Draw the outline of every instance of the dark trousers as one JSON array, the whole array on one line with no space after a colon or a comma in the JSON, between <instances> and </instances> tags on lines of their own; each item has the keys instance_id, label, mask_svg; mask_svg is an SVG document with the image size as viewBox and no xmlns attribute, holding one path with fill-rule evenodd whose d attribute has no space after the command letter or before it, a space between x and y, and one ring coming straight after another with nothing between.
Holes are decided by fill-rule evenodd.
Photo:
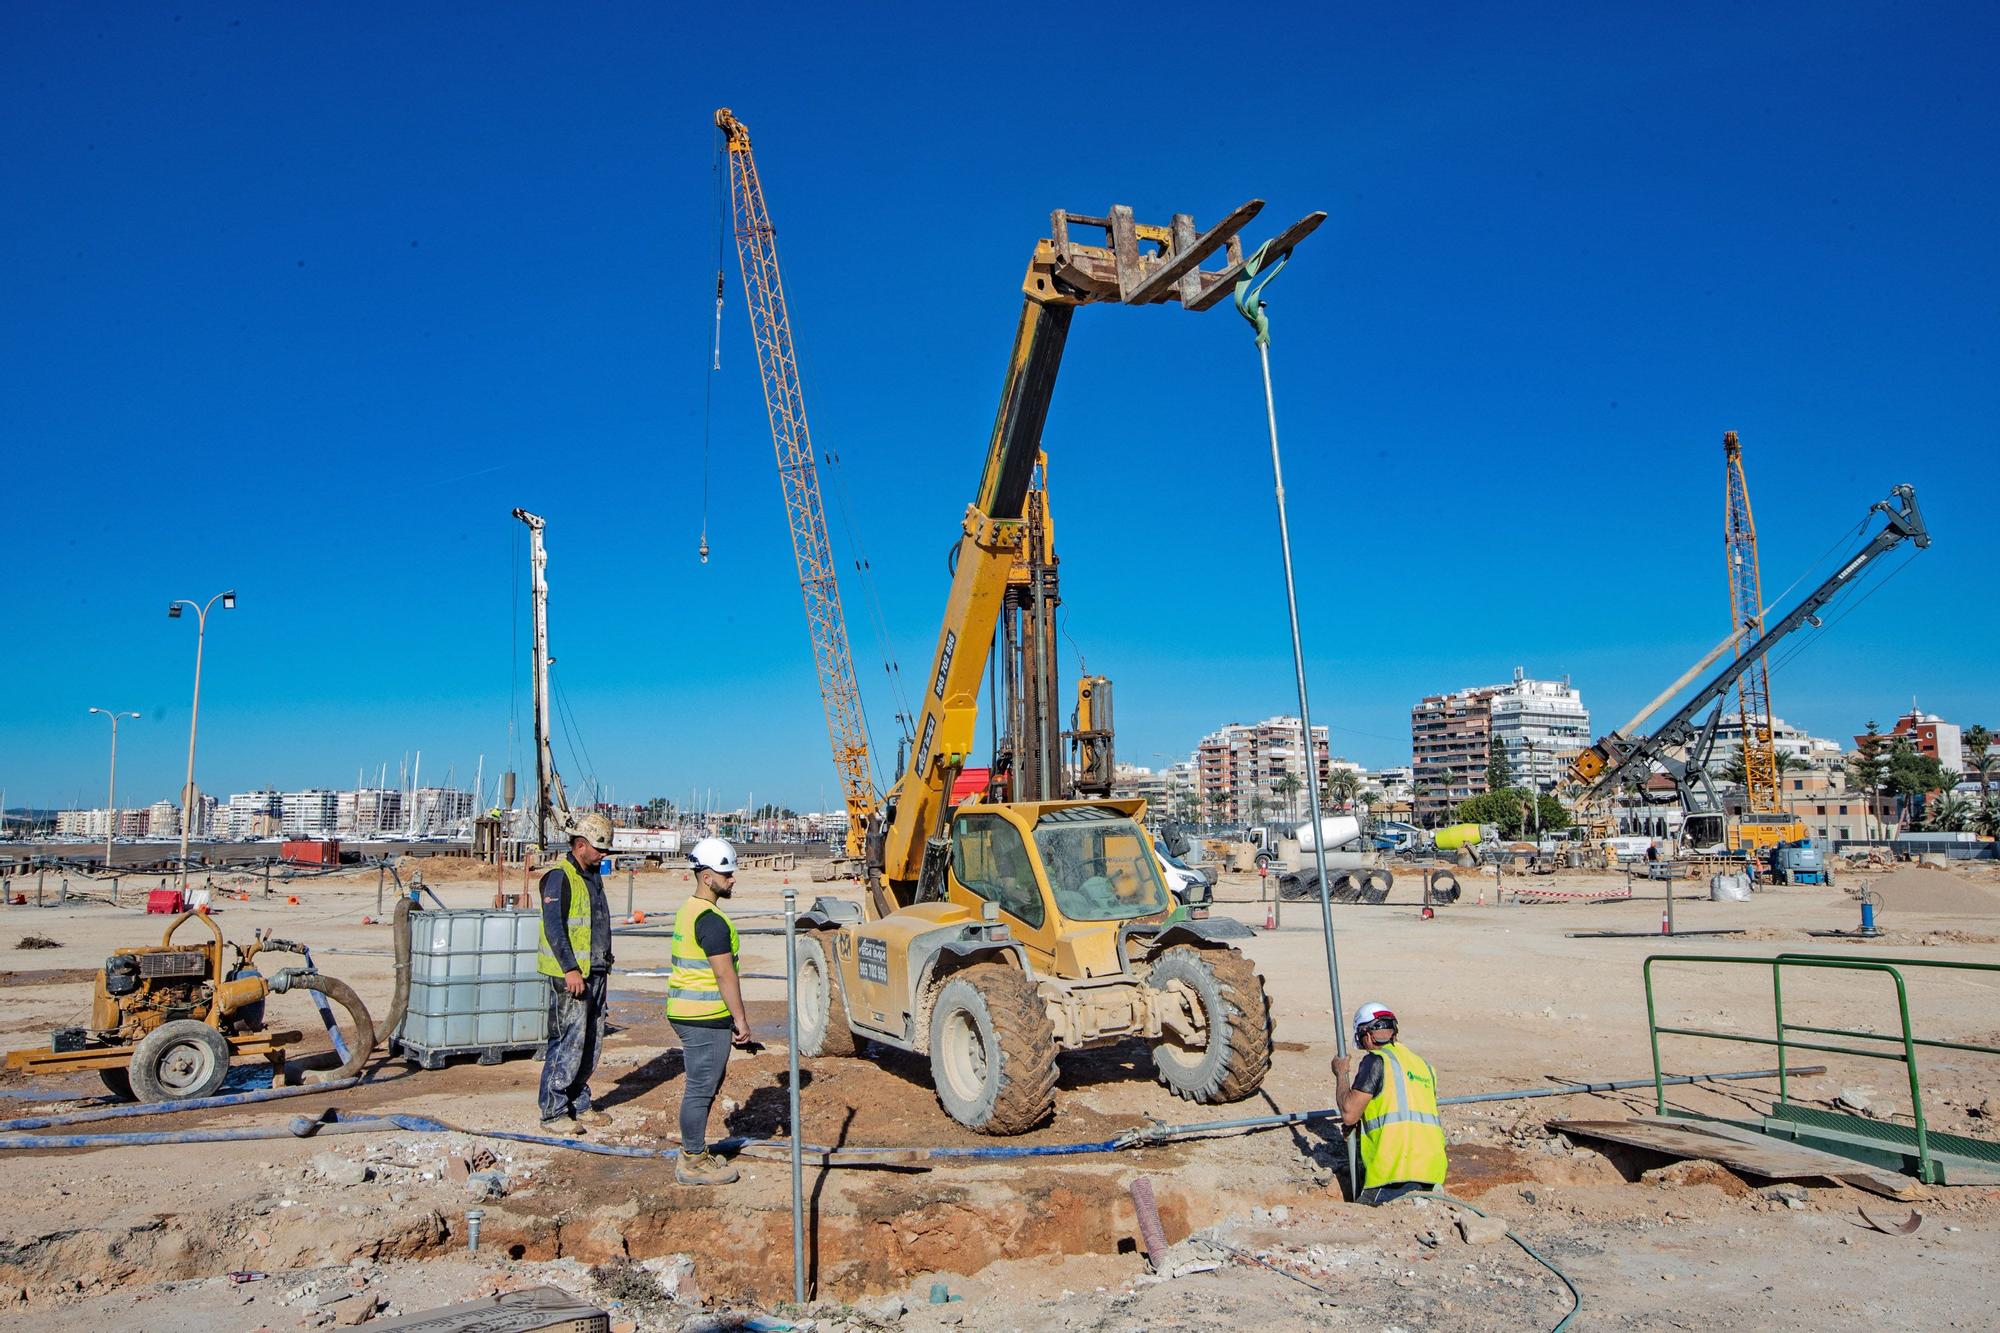
<instances>
[{"instance_id":1,"label":"dark trousers","mask_svg":"<svg viewBox=\"0 0 2000 1333\"><path fill-rule=\"evenodd\" d=\"M546 1045L538 1098L541 1118L545 1120L576 1115L591 1109L592 1101L588 1081L598 1060L604 1036L607 976L601 970L585 977L582 996L570 996L563 978L550 978Z\"/></svg>"},{"instance_id":2,"label":"dark trousers","mask_svg":"<svg viewBox=\"0 0 2000 1333\"><path fill-rule=\"evenodd\" d=\"M732 1029L728 1027L700 1027L676 1023L674 1027L682 1043L685 1069L679 1115L679 1127L683 1151L689 1153L705 1153L707 1146L707 1125L713 1104L724 1079L732 1045Z\"/></svg>"}]
</instances>

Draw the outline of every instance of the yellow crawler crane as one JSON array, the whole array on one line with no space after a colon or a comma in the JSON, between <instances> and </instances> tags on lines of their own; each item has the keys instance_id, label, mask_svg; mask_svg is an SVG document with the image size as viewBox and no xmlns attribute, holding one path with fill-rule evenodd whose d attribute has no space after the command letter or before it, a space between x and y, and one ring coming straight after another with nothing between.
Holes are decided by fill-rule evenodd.
<instances>
[{"instance_id":1,"label":"yellow crawler crane","mask_svg":"<svg viewBox=\"0 0 2000 1333\"><path fill-rule=\"evenodd\" d=\"M1258 1090L1270 1064L1270 1015L1261 977L1232 942L1251 933L1238 922L1176 913L1143 824L1144 802L1050 790L1062 730L1041 713L1058 707L1052 687L1023 688L1027 715L1010 720L1013 750L1003 801L990 789L953 799L974 745L980 690L1004 614L1036 615L1022 600L1021 570L1047 557L1045 513L1034 504L1042 432L1072 315L1079 305L1176 303L1202 311L1226 298L1246 266L1237 233L1263 206L1252 200L1205 234L1184 213L1165 226L1141 225L1124 206L1101 218L1055 212L1051 236L1038 243L1024 283L1024 304L979 487L964 517L946 608L908 762L868 828L866 906L822 898L802 918L798 996L802 1054L850 1055L861 1038L928 1057L940 1104L959 1123L991 1135L1025 1132L1052 1113L1057 1052L1138 1037L1151 1042L1156 1078L1179 1095L1202 1103L1240 1100ZM1314 213L1272 242L1273 252L1289 250L1324 219ZM1072 737L1089 746L1100 729L1084 707ZM1087 791L1096 785L1088 774L1060 785ZM1073 232L1100 232L1106 244L1083 244ZM1225 266L1212 272L1200 266L1221 251Z\"/></svg>"}]
</instances>

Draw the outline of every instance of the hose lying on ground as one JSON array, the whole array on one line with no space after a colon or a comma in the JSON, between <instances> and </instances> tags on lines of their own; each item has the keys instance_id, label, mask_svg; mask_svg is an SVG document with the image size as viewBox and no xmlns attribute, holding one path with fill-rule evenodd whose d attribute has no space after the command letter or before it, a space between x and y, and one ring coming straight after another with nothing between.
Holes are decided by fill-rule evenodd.
<instances>
[{"instance_id":1,"label":"hose lying on ground","mask_svg":"<svg viewBox=\"0 0 2000 1333\"><path fill-rule=\"evenodd\" d=\"M286 1098L327 1093L360 1084L360 1078L349 1078L306 1086L264 1089L173 1102L125 1104L46 1116L26 1117L0 1121L0 1131L32 1130L105 1120L159 1115L253 1104Z\"/></svg>"},{"instance_id":2,"label":"hose lying on ground","mask_svg":"<svg viewBox=\"0 0 2000 1333\"><path fill-rule=\"evenodd\" d=\"M1580 1291L1566 1274L1552 1262L1537 1251L1509 1226L1504 1235L1531 1258L1554 1275L1567 1290L1573 1302L1571 1310L1552 1328L1551 1333L1561 1333L1570 1326L1581 1309L1582 1301ZM1454 1206L1461 1207L1481 1217L1491 1217L1477 1206L1439 1190L1428 1191L1428 1196Z\"/></svg>"}]
</instances>

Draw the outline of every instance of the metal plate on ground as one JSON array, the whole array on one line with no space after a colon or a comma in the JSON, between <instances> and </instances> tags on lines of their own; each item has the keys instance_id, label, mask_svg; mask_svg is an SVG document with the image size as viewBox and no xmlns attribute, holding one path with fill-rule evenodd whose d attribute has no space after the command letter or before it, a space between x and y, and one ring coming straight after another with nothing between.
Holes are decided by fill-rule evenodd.
<instances>
[{"instance_id":1,"label":"metal plate on ground","mask_svg":"<svg viewBox=\"0 0 2000 1333\"><path fill-rule=\"evenodd\" d=\"M1722 1122L1669 1122L1655 1119L1551 1121L1550 1127L1573 1137L1605 1140L1676 1156L1711 1160L1735 1170L1768 1179L1829 1178L1892 1197L1908 1197L1922 1188L1913 1178L1872 1168L1847 1157L1769 1138L1755 1131Z\"/></svg>"}]
</instances>

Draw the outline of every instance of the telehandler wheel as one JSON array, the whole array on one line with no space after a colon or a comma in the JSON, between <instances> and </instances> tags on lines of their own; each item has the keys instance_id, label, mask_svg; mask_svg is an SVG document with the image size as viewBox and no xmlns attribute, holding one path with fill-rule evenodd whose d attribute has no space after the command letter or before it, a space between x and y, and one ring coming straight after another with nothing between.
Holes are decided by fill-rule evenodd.
<instances>
[{"instance_id":1,"label":"telehandler wheel","mask_svg":"<svg viewBox=\"0 0 2000 1333\"><path fill-rule=\"evenodd\" d=\"M940 988L933 1003L930 1031L930 1058L934 1083L941 1106L959 1123L982 1134L1005 1135L1028 1131L1049 1117L1053 1110L1057 1049L1053 1026L1032 981L1013 967L983 962L950 976Z\"/></svg>"},{"instance_id":2,"label":"telehandler wheel","mask_svg":"<svg viewBox=\"0 0 2000 1333\"><path fill-rule=\"evenodd\" d=\"M1148 987L1177 990L1202 1022L1207 1041L1201 1046L1187 1045L1167 1034L1151 1047L1157 1080L1182 1098L1202 1103L1235 1102L1258 1090L1269 1068L1272 1054L1270 1011L1261 976L1239 949L1178 946L1166 950L1153 963L1145 980Z\"/></svg>"},{"instance_id":3,"label":"telehandler wheel","mask_svg":"<svg viewBox=\"0 0 2000 1333\"><path fill-rule=\"evenodd\" d=\"M799 1051L802 1056L853 1056L858 1046L850 1029L838 975L830 956L830 935L801 934L797 939L796 979Z\"/></svg>"},{"instance_id":4,"label":"telehandler wheel","mask_svg":"<svg viewBox=\"0 0 2000 1333\"><path fill-rule=\"evenodd\" d=\"M100 1079L109 1093L118 1100L130 1102L136 1100L129 1072L126 1068L105 1068L98 1071Z\"/></svg>"},{"instance_id":5,"label":"telehandler wheel","mask_svg":"<svg viewBox=\"0 0 2000 1333\"><path fill-rule=\"evenodd\" d=\"M159 1102L206 1097L214 1093L227 1076L230 1058L229 1044L220 1031L196 1020L184 1019L165 1023L140 1041L130 1062L130 1079L134 1092L142 1102Z\"/></svg>"}]
</instances>

